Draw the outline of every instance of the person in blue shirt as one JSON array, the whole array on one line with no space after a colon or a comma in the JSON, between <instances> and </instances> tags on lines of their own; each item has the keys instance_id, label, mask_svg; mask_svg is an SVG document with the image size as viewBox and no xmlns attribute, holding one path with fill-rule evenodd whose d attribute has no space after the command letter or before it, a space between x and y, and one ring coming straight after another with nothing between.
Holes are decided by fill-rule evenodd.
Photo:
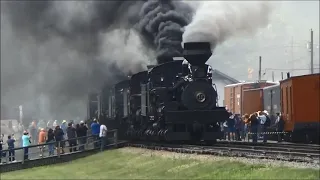
<instances>
[{"instance_id":1,"label":"person in blue shirt","mask_svg":"<svg viewBox=\"0 0 320 180\"><path fill-rule=\"evenodd\" d=\"M15 146L14 144L16 140L15 139L13 134L11 138L10 134L8 137L7 143L9 152L9 162L15 162L15 149L14 151Z\"/></svg>"},{"instance_id":2,"label":"person in blue shirt","mask_svg":"<svg viewBox=\"0 0 320 180\"><path fill-rule=\"evenodd\" d=\"M95 118L93 122L91 125L91 129L94 141L95 141L94 144L94 148L98 148L99 146L99 139L100 129L100 125Z\"/></svg>"},{"instance_id":3,"label":"person in blue shirt","mask_svg":"<svg viewBox=\"0 0 320 180\"><path fill-rule=\"evenodd\" d=\"M29 134L27 131L24 131L22 138L22 142L24 150L24 160L28 160L28 146L30 146L31 142Z\"/></svg>"}]
</instances>

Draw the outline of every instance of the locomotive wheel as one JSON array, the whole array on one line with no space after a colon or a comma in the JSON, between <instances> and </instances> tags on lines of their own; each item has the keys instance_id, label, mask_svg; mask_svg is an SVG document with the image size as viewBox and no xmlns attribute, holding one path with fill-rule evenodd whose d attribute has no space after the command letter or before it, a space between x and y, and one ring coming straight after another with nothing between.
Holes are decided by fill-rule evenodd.
<instances>
[{"instance_id":1,"label":"locomotive wheel","mask_svg":"<svg viewBox=\"0 0 320 180\"><path fill-rule=\"evenodd\" d=\"M187 85L182 94L182 103L190 110L199 110L210 109L214 107L216 102L216 93L214 89L211 85L206 82L198 81L194 81L196 82L192 82L188 85Z\"/></svg>"}]
</instances>

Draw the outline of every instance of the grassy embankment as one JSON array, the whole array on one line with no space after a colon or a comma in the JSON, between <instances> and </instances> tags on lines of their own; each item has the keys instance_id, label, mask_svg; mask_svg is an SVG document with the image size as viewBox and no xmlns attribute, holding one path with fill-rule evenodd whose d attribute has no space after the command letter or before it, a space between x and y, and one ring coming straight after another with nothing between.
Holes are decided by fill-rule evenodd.
<instances>
[{"instance_id":1,"label":"grassy embankment","mask_svg":"<svg viewBox=\"0 0 320 180\"><path fill-rule=\"evenodd\" d=\"M108 151L66 163L29 169L1 174L1 180L6 179L195 179L193 178L202 179L319 179L319 170L315 169L298 169L283 167L274 167L266 165L244 163L225 160L207 160L207 158L197 159L178 157L172 153L167 153L160 156L155 153L145 153L141 155L134 153L135 148L129 149Z\"/></svg>"}]
</instances>

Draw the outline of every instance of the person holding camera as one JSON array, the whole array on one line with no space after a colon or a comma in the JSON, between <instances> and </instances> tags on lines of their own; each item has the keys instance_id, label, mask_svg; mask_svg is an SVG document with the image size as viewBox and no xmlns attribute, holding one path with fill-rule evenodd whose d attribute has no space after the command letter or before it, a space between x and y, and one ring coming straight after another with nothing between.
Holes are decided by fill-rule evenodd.
<instances>
[{"instance_id":1,"label":"person holding camera","mask_svg":"<svg viewBox=\"0 0 320 180\"><path fill-rule=\"evenodd\" d=\"M28 132L26 131L25 130L22 137L22 141L24 152L24 160L28 160L28 147L30 146L31 142L31 137L30 137Z\"/></svg>"},{"instance_id":2,"label":"person holding camera","mask_svg":"<svg viewBox=\"0 0 320 180\"><path fill-rule=\"evenodd\" d=\"M15 146L14 144L16 140L15 141L14 135L13 133L11 137L9 134L7 142L9 153L9 162L16 162L15 157L15 149L14 151Z\"/></svg>"}]
</instances>

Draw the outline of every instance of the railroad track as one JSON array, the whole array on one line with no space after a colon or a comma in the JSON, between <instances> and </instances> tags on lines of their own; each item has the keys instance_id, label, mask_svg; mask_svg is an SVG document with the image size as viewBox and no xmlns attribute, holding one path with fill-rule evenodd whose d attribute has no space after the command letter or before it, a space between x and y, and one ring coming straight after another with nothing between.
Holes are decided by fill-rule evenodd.
<instances>
[{"instance_id":1,"label":"railroad track","mask_svg":"<svg viewBox=\"0 0 320 180\"><path fill-rule=\"evenodd\" d=\"M250 144L232 143L217 143L216 146L223 147L229 147L231 146L235 148L241 148L245 147L246 148L250 148L254 150L259 150L278 151L284 151L296 153L308 153L312 155L313 154L319 154L320 152L320 147L312 147L307 145L305 146L301 145L285 144L277 144L273 143L265 144Z\"/></svg>"},{"instance_id":2,"label":"railroad track","mask_svg":"<svg viewBox=\"0 0 320 180\"><path fill-rule=\"evenodd\" d=\"M254 158L263 159L269 159L286 161L295 162L303 162L308 163L319 164L319 160L320 156L319 150L315 148L301 148L304 146L299 146L300 148L295 147L297 146L284 146L280 145L276 146L272 146L267 144L262 145L252 144L251 145L232 143L218 143L213 146L191 145L186 145L164 144L160 143L138 142L128 143L128 146L133 147L143 148L155 150L161 150L182 153L202 154L211 155L238 157Z\"/></svg>"},{"instance_id":3,"label":"railroad track","mask_svg":"<svg viewBox=\"0 0 320 180\"><path fill-rule=\"evenodd\" d=\"M218 141L220 142L216 143L220 145L225 144L239 145L256 146L273 147L291 148L296 148L311 149L320 151L320 147L319 145L309 144L303 144L285 143L258 143L235 141L232 142L228 141Z\"/></svg>"}]
</instances>

